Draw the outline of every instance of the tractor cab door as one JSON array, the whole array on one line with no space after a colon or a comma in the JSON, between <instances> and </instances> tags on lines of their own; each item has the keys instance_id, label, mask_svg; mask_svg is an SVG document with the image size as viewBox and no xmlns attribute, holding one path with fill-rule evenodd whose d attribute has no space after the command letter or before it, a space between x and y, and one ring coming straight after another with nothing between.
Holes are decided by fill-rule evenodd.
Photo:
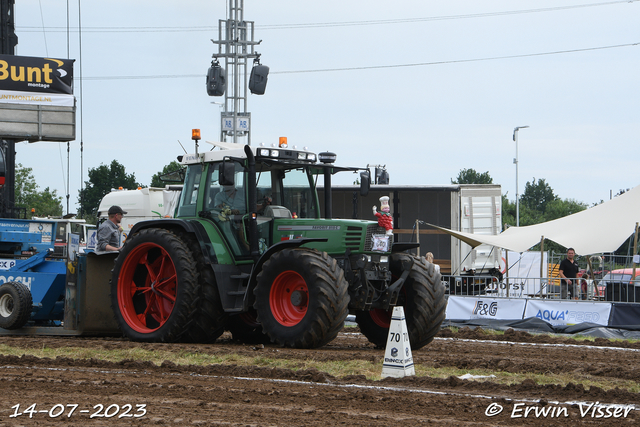
<instances>
[{"instance_id":1,"label":"tractor cab door","mask_svg":"<svg viewBox=\"0 0 640 427\"><path fill-rule=\"evenodd\" d=\"M246 258L250 256L250 249L245 228L243 224L247 213L246 190L246 175L243 165L234 161L233 184L221 185L219 163L210 164L207 171L203 204L203 211L207 213L205 217L213 221L221 231L231 250L236 259Z\"/></svg>"}]
</instances>

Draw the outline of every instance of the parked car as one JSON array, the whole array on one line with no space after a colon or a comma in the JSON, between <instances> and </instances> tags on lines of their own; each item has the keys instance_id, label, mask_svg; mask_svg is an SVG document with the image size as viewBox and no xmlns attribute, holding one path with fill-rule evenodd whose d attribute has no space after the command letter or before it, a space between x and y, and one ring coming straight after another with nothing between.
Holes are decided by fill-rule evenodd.
<instances>
[{"instance_id":1,"label":"parked car","mask_svg":"<svg viewBox=\"0 0 640 427\"><path fill-rule=\"evenodd\" d=\"M605 301L611 301L634 302L640 302L640 267L635 269L635 276L633 268L617 269L609 272L601 280L599 285L605 287Z\"/></svg>"}]
</instances>

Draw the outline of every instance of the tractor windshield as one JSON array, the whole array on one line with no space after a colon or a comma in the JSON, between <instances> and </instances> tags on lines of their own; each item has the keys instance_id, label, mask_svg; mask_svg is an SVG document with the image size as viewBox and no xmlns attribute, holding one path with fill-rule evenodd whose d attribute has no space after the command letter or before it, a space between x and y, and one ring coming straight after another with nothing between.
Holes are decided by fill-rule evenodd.
<instances>
[{"instance_id":1,"label":"tractor windshield","mask_svg":"<svg viewBox=\"0 0 640 427\"><path fill-rule=\"evenodd\" d=\"M257 175L257 197L259 213L268 215L270 211L274 217L318 218L318 213L313 183L306 168L290 169L278 169L265 167ZM264 200L271 198L271 205L265 205Z\"/></svg>"}]
</instances>

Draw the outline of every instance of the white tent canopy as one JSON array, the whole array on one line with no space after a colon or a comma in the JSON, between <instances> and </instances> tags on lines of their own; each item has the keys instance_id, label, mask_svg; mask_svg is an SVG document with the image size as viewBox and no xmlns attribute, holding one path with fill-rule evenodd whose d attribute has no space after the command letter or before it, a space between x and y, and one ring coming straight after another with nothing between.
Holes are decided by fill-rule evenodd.
<instances>
[{"instance_id":1,"label":"white tent canopy","mask_svg":"<svg viewBox=\"0 0 640 427\"><path fill-rule=\"evenodd\" d=\"M543 237L566 247L573 247L578 254L584 255L615 252L635 230L636 223L640 221L640 185L611 200L581 212L551 221L535 225L520 227L511 227L498 235L480 235L455 231L430 224L429 225L453 235L473 247L486 244L522 253L540 242Z\"/></svg>"}]
</instances>

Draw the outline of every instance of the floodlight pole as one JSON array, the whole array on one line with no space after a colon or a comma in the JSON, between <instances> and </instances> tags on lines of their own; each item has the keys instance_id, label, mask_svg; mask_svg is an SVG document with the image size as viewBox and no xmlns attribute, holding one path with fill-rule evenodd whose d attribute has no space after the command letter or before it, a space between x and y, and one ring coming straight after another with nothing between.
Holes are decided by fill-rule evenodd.
<instances>
[{"instance_id":1,"label":"floodlight pole","mask_svg":"<svg viewBox=\"0 0 640 427\"><path fill-rule=\"evenodd\" d=\"M519 227L519 196L518 173L518 131L521 129L527 128L530 126L519 126L514 129L513 139L516 144L516 156L513 161L516 166L516 226Z\"/></svg>"},{"instance_id":2,"label":"floodlight pole","mask_svg":"<svg viewBox=\"0 0 640 427\"><path fill-rule=\"evenodd\" d=\"M231 77L224 95L224 108L221 114L221 141L227 141L226 136L232 136L232 142L237 143L240 136L247 138L247 144L251 146L251 115L247 108L247 87L249 76L247 71L249 59L257 60L261 56L254 48L262 42L254 40L254 22L244 20L244 0L228 0L228 17L224 20L219 20L218 39L211 41L218 46L218 52L212 55L214 61L224 57L226 71ZM245 127L238 127L240 118ZM223 126L223 122L229 124Z\"/></svg>"}]
</instances>

